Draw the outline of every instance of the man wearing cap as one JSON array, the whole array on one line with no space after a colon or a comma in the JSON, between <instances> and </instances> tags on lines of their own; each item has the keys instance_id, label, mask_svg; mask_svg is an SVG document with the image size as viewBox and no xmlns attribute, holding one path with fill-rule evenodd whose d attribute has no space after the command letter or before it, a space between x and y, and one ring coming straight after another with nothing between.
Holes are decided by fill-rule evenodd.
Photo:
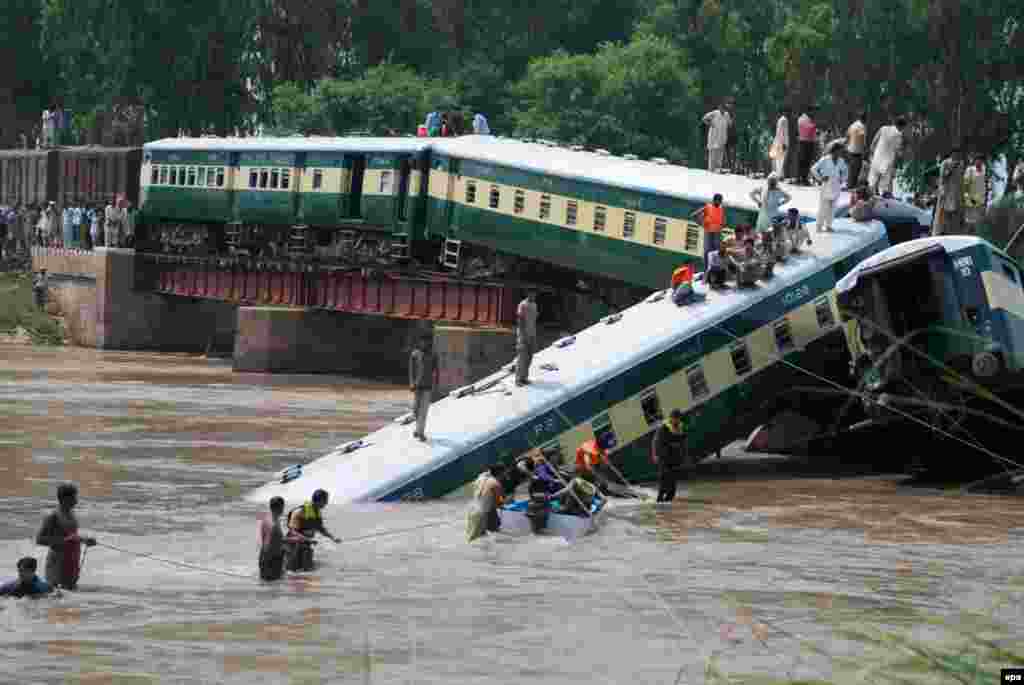
<instances>
[{"instance_id":1,"label":"man wearing cap","mask_svg":"<svg viewBox=\"0 0 1024 685\"><path fill-rule=\"evenodd\" d=\"M667 420L656 430L653 440L653 457L658 467L659 477L659 490L657 498L657 502L671 502L675 497L677 480L688 459L686 429L683 422L683 413L678 409L674 409Z\"/></svg>"},{"instance_id":2,"label":"man wearing cap","mask_svg":"<svg viewBox=\"0 0 1024 685\"><path fill-rule=\"evenodd\" d=\"M413 411L416 419L416 427L413 434L415 438L421 441L426 441L425 426L434 388L439 380L439 362L437 353L433 348L433 335L429 333L421 335L419 346L411 352L409 367L410 390L414 393Z\"/></svg>"},{"instance_id":3,"label":"man wearing cap","mask_svg":"<svg viewBox=\"0 0 1024 685\"><path fill-rule=\"evenodd\" d=\"M536 325L538 313L536 302L536 291L530 291L525 299L520 302L517 309L517 346L516 375L515 382L517 386L526 385L530 383L528 379L529 369L537 344L537 330Z\"/></svg>"}]
</instances>

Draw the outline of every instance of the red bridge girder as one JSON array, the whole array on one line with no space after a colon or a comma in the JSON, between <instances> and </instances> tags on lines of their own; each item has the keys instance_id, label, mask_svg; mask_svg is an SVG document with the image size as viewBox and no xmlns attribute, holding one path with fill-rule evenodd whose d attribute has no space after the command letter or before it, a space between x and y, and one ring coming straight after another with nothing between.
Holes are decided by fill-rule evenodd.
<instances>
[{"instance_id":1,"label":"red bridge girder","mask_svg":"<svg viewBox=\"0 0 1024 685\"><path fill-rule=\"evenodd\" d=\"M186 297L217 300L246 305L273 305L318 308L342 312L379 315L397 318L412 318L501 327L515 326L516 307L523 294L522 289L502 283L453 279L441 274L388 272L366 273L362 270L334 270L310 266L278 264L260 269L222 260L137 253L137 288Z\"/></svg>"}]
</instances>

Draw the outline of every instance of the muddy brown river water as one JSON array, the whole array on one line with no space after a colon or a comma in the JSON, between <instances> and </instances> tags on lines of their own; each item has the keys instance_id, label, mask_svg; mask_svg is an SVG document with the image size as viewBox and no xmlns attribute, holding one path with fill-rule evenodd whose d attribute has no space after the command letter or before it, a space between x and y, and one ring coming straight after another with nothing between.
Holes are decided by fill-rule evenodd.
<instances>
[{"instance_id":1,"label":"muddy brown river water","mask_svg":"<svg viewBox=\"0 0 1024 685\"><path fill-rule=\"evenodd\" d=\"M1022 541L1023 499L914 490L885 475L842 478L706 477L692 483L670 509L620 501L599 533L571 545L559 539L491 537L468 546L463 538L464 494L419 504L327 507L327 526L349 543L320 545L318 571L266 585L256 575L258 509L240 497L291 463L308 461L408 410L405 388L344 377L234 375L229 363L188 356L0 346L0 577L13 577L17 558L46 555L31 539L62 480L80 484L82 529L109 546L89 550L79 591L36 601L0 599L0 683L573 683L997 682L999 668L1024 663Z\"/></svg>"}]
</instances>

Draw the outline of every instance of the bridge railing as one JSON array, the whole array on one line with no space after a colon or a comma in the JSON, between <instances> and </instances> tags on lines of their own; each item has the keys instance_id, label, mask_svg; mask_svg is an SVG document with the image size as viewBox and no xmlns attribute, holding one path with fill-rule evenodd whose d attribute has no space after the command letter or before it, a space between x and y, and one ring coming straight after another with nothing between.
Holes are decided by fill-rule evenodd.
<instances>
[{"instance_id":1,"label":"bridge railing","mask_svg":"<svg viewBox=\"0 0 1024 685\"><path fill-rule=\"evenodd\" d=\"M211 299L247 305L270 305L314 308L353 313L381 315L398 318L418 318L488 326L509 327L515 324L515 308L522 295L521 289L502 283L453 279L442 274L397 272L323 266L298 262L227 259L136 253L136 288L198 299Z\"/></svg>"}]
</instances>

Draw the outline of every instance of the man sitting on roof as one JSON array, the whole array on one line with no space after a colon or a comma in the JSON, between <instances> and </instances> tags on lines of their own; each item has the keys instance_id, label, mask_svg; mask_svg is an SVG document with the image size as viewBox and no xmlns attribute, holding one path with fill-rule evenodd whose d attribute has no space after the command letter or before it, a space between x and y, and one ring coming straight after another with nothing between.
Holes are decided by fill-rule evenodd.
<instances>
[{"instance_id":1,"label":"man sitting on roof","mask_svg":"<svg viewBox=\"0 0 1024 685\"><path fill-rule=\"evenodd\" d=\"M730 261L737 273L737 285L741 287L754 287L758 278L762 274L763 268L761 261L756 255L754 239L752 237L745 239L744 246L744 251L741 257L730 256Z\"/></svg>"},{"instance_id":2,"label":"man sitting on roof","mask_svg":"<svg viewBox=\"0 0 1024 685\"><path fill-rule=\"evenodd\" d=\"M727 245L723 242L720 242L717 251L709 252L707 255L708 266L705 275L705 282L712 288L719 288L724 287L726 283L727 273L726 265L729 258Z\"/></svg>"},{"instance_id":3,"label":"man sitting on roof","mask_svg":"<svg viewBox=\"0 0 1024 685\"><path fill-rule=\"evenodd\" d=\"M687 265L676 268L673 273L671 280L672 298L674 303L680 306L684 304L694 293L692 284L693 276L692 268Z\"/></svg>"}]
</instances>

